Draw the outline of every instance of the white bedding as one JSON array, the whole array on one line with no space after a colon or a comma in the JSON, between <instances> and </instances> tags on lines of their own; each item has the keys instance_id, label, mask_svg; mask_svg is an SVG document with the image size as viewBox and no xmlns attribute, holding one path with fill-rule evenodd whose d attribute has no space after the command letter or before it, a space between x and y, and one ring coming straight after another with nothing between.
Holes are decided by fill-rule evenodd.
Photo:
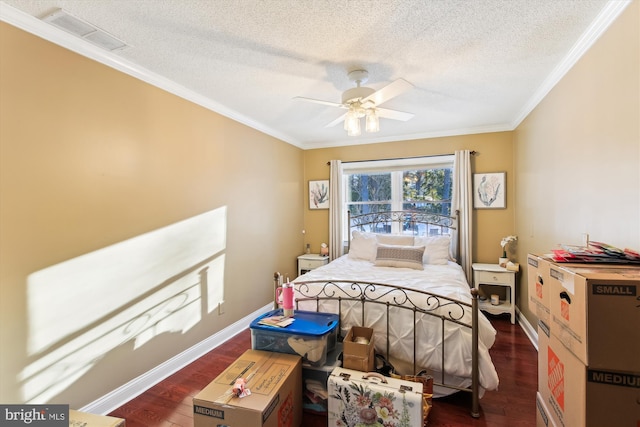
<instances>
[{"instance_id":1,"label":"white bedding","mask_svg":"<svg viewBox=\"0 0 640 427\"><path fill-rule=\"evenodd\" d=\"M417 289L471 303L470 289L462 269L458 264L451 262L445 265L424 264L424 270L375 266L373 262L351 258L345 255L322 267L313 270L297 278L294 282L317 280L345 280L397 285ZM470 328L446 322L445 333L445 382L464 387L469 386L471 377L472 337ZM418 368L427 368L434 372L437 382L442 369L441 322L439 318L419 313L416 328L418 345L416 361ZM400 373L411 373L413 366L413 332L410 326L413 321L413 312L397 309L391 315L390 337L391 361ZM491 390L497 389L499 381L497 373L488 352L495 340L496 331L484 315L479 312L479 363L480 385L482 389ZM366 310L365 326L374 328L377 353L386 354L386 305L369 304ZM361 325L360 303L342 304L342 336L353 325ZM323 301L320 307L320 311L337 312L337 303L333 301ZM460 306L451 305L435 310L445 315L450 309L455 317L461 313ZM299 310L315 310L315 302L301 300ZM415 302L426 307L429 303L424 295L412 293L417 298ZM467 309L461 320L466 323L471 324L471 312ZM435 395L451 394L451 389L443 390L439 388ZM324 284L314 284L318 289Z\"/></svg>"}]
</instances>

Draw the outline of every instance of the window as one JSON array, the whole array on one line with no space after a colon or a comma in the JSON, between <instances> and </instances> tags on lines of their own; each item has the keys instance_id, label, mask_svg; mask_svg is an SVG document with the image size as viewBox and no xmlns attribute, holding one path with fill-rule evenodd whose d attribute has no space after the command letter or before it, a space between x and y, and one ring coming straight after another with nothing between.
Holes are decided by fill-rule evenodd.
<instances>
[{"instance_id":1,"label":"window","mask_svg":"<svg viewBox=\"0 0 640 427\"><path fill-rule=\"evenodd\" d=\"M385 211L413 210L428 213L451 215L453 164L454 155L366 162L343 163L343 172L344 198L343 211L346 225L347 210L353 215ZM439 228L435 230L416 230L409 224L403 224L400 231L400 224L380 225L372 232L385 233L431 234L439 233Z\"/></svg>"}]
</instances>

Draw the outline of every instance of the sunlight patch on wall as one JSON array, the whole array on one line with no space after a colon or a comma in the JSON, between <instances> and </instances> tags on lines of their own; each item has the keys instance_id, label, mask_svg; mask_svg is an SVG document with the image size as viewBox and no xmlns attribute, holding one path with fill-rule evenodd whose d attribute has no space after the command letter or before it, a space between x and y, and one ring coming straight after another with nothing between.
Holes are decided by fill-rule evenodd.
<instances>
[{"instance_id":1,"label":"sunlight patch on wall","mask_svg":"<svg viewBox=\"0 0 640 427\"><path fill-rule=\"evenodd\" d=\"M131 345L133 351L162 333L185 333L199 322L204 315L213 311L224 298L224 250L226 246L226 208L220 208L33 273L28 278L27 288L29 333L28 342L29 357L32 361L20 375L25 403L46 402L69 386L93 367L110 351L122 345Z\"/></svg>"},{"instance_id":2,"label":"sunlight patch on wall","mask_svg":"<svg viewBox=\"0 0 640 427\"><path fill-rule=\"evenodd\" d=\"M206 275L203 275L203 288L207 291L203 298L206 296L206 302L203 306L207 313L211 313L218 308L219 303L224 302L224 265L225 259L223 255L211 261L210 266L210 270L208 270Z\"/></svg>"}]
</instances>

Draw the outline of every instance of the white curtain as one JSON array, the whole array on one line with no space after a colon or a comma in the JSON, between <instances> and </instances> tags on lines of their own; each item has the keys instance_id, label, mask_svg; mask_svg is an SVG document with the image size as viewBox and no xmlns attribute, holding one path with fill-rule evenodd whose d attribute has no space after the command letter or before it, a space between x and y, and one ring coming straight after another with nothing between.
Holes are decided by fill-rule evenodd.
<instances>
[{"instance_id":1,"label":"white curtain","mask_svg":"<svg viewBox=\"0 0 640 427\"><path fill-rule=\"evenodd\" d=\"M343 255L342 228L342 164L340 160L331 160L330 163L329 220L329 255L331 261Z\"/></svg>"},{"instance_id":2,"label":"white curtain","mask_svg":"<svg viewBox=\"0 0 640 427\"><path fill-rule=\"evenodd\" d=\"M454 167L454 181L455 185L453 191L452 210L458 212L458 227L456 231L457 237L453 239L457 246L454 251L457 256L457 260L465 272L469 284L473 283L472 278L472 205L473 197L471 165L471 151L467 150L459 150L455 152Z\"/></svg>"}]
</instances>

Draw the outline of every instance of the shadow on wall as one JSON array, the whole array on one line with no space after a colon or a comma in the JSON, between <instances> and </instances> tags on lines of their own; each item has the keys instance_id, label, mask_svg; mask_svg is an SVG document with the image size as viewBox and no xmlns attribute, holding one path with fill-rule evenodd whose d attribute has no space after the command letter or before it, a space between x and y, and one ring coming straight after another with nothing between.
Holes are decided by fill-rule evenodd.
<instances>
[{"instance_id":1,"label":"shadow on wall","mask_svg":"<svg viewBox=\"0 0 640 427\"><path fill-rule=\"evenodd\" d=\"M17 377L24 403L48 403L73 385L118 347L126 346L136 350L154 338L171 333L185 333L218 307L224 300L224 252L226 245L227 211L223 207L33 273L27 279L27 317L29 334L27 340L28 364Z\"/></svg>"}]
</instances>

